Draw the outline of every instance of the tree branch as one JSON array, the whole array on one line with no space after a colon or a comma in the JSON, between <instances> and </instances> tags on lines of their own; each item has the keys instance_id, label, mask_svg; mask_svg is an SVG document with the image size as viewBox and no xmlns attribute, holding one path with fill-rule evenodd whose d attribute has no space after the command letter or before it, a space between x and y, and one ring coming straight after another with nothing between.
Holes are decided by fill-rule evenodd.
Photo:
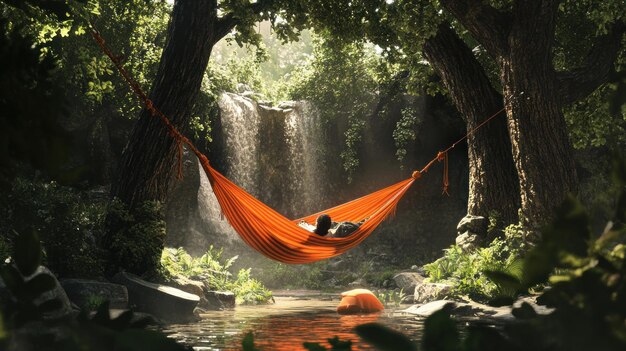
<instances>
[{"instance_id":1,"label":"tree branch","mask_svg":"<svg viewBox=\"0 0 626 351\"><path fill-rule=\"evenodd\" d=\"M241 17L234 12L230 12L219 18L217 18L215 28L215 33L214 42L218 41L231 32L241 21ZM273 0L259 0L254 3L249 3L246 9L241 13L246 13L259 14L264 11L268 10L274 2Z\"/></svg>"},{"instance_id":2,"label":"tree branch","mask_svg":"<svg viewBox=\"0 0 626 351\"><path fill-rule=\"evenodd\" d=\"M596 38L593 45L587 54L585 65L570 71L561 72L557 73L557 77L559 86L559 90L563 103L568 105L584 98L590 94L601 85L606 82L622 47L622 37L626 31L626 24L620 22L613 25L609 32Z\"/></svg>"},{"instance_id":3,"label":"tree branch","mask_svg":"<svg viewBox=\"0 0 626 351\"><path fill-rule=\"evenodd\" d=\"M498 10L478 0L441 0L441 4L457 19L488 52L493 57L499 56L505 53L507 47L506 40L510 27L510 14Z\"/></svg>"}]
</instances>

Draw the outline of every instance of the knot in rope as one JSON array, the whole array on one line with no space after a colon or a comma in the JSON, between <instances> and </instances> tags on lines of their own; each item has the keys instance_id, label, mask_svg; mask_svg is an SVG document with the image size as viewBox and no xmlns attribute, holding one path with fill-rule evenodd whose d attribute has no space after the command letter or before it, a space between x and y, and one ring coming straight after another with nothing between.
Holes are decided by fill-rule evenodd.
<instances>
[{"instance_id":1,"label":"knot in rope","mask_svg":"<svg viewBox=\"0 0 626 351\"><path fill-rule=\"evenodd\" d=\"M437 160L441 162L442 161L446 158L447 152L441 151L439 152L438 152L437 156Z\"/></svg>"},{"instance_id":2,"label":"knot in rope","mask_svg":"<svg viewBox=\"0 0 626 351\"><path fill-rule=\"evenodd\" d=\"M421 176L421 172L419 170L415 170L412 174L412 178L415 179L419 179Z\"/></svg>"}]
</instances>

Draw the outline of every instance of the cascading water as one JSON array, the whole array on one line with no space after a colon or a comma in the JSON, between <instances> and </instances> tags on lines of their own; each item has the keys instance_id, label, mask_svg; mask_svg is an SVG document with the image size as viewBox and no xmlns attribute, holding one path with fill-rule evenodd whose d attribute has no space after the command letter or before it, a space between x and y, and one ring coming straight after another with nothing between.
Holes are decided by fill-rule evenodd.
<instances>
[{"instance_id":1,"label":"cascading water","mask_svg":"<svg viewBox=\"0 0 626 351\"><path fill-rule=\"evenodd\" d=\"M319 112L310 102L300 101L289 104L282 104L278 107L288 106L286 118L286 139L288 147L290 160L289 167L289 173L291 180L288 184L293 198L291 212L300 216L320 210L325 204L326 199L325 195L328 183L323 181L326 175L324 171L324 161L325 145L323 127Z\"/></svg>"},{"instance_id":2,"label":"cascading water","mask_svg":"<svg viewBox=\"0 0 626 351\"><path fill-rule=\"evenodd\" d=\"M261 105L255 101L237 94L223 93L219 101L223 137L222 158L226 164L226 176L236 184L278 211L289 217L303 215L321 209L324 204L325 196L323 161L325 146L319 114L311 104L306 102L285 102L276 107ZM222 216L220 207L204 172L200 168L200 179L198 189L198 214L203 225L194 230L204 232L204 243L214 243L232 240L238 236ZM198 239L189 242L199 243Z\"/></svg>"},{"instance_id":3,"label":"cascading water","mask_svg":"<svg viewBox=\"0 0 626 351\"><path fill-rule=\"evenodd\" d=\"M229 179L253 195L258 196L258 190L259 152L260 145L260 141L258 137L261 119L256 102L252 100L236 94L228 93L223 93L219 101L219 105L221 112L221 121L223 130L225 151L225 159L227 166L227 175Z\"/></svg>"}]
</instances>

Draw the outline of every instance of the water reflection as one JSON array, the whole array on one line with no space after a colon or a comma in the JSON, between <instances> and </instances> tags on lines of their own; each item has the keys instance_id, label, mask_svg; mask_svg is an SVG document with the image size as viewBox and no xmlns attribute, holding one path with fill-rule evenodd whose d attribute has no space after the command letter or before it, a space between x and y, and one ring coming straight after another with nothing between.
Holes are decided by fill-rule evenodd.
<instances>
[{"instance_id":1,"label":"water reflection","mask_svg":"<svg viewBox=\"0 0 626 351\"><path fill-rule=\"evenodd\" d=\"M171 337L191 346L196 350L241 350L241 340L248 331L254 332L256 348L266 351L282 351L307 350L302 346L302 342L318 342L324 346L330 348L326 340L336 335L343 340L352 340L354 350L376 350L371 346L363 343L353 331L355 326L366 323L377 322L402 332L414 340L419 340L422 328L422 321L412 316L389 310L376 314L341 316L334 311L338 301L300 300L289 298L277 298L275 305L261 306L239 306L233 311L219 311L205 315L203 320L193 324L168 326L165 330Z\"/></svg>"}]
</instances>

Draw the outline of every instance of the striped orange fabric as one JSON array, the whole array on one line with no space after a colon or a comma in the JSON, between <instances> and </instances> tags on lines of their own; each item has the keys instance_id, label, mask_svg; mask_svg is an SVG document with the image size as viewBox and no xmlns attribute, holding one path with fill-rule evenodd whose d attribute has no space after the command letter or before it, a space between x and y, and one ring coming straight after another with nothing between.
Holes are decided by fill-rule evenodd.
<instances>
[{"instance_id":1,"label":"striped orange fabric","mask_svg":"<svg viewBox=\"0 0 626 351\"><path fill-rule=\"evenodd\" d=\"M288 219L272 209L233 183L209 165L208 159L202 155L199 160L209 179L225 217L246 243L267 257L285 263L297 264L314 262L339 255L356 246L369 236L380 223L393 213L399 201L416 179L412 177L352 201L312 215L293 220ZM297 224L301 219L313 224L318 215L324 213L329 214L334 221L359 221L368 218L355 232L345 238L328 238L311 233Z\"/></svg>"},{"instance_id":2,"label":"striped orange fabric","mask_svg":"<svg viewBox=\"0 0 626 351\"><path fill-rule=\"evenodd\" d=\"M207 158L190 140L178 131L168 118L157 108L123 66L119 57L113 54L98 31L92 26L92 36L104 53L109 57L132 90L153 116L160 119L176 142L178 149L178 176L182 177L182 145L186 145L199 159L211 183L224 215L245 242L269 258L286 263L309 263L339 255L356 246L371 234L378 225L394 212L399 201L411 185L437 161L444 161L444 193L448 193L448 152L474 132L504 111L504 108L487 118L446 149L442 151L423 168L413 172L412 177L360 198L318 213L294 220L290 220L281 215L237 186L211 167ZM311 233L297 225L300 219L312 224L321 213L329 214L334 221L348 221L357 222L368 218L355 232L345 238L327 238Z\"/></svg>"}]
</instances>

